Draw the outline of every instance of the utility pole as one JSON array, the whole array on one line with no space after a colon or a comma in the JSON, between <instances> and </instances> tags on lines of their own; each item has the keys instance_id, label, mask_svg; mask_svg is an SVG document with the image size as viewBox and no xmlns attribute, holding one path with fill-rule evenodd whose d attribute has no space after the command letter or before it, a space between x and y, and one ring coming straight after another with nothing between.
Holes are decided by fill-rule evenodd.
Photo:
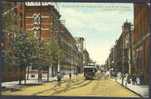
<instances>
[{"instance_id":1,"label":"utility pole","mask_svg":"<svg viewBox=\"0 0 151 99\"><path fill-rule=\"evenodd\" d=\"M58 46L61 47L59 46L60 41L59 41L61 39L59 38L59 33L63 31L61 31L62 25L61 25L62 24L58 18L57 23L55 26L57 31L56 33L57 33L57 41L58 43L57 44L58 44ZM60 73L60 57L59 57L60 55L58 56L58 66L57 66L57 72L59 72ZM60 53L59 53L60 54Z\"/></svg>"},{"instance_id":2,"label":"utility pole","mask_svg":"<svg viewBox=\"0 0 151 99\"><path fill-rule=\"evenodd\" d=\"M122 64L123 62L122 67L122 85L124 85L124 71L125 59L124 61L125 57L124 54L125 56L125 43L124 45L125 41L124 43L123 33L122 35L122 51L123 49L122 53L123 51L122 56L122 61L123 59Z\"/></svg>"},{"instance_id":3,"label":"utility pole","mask_svg":"<svg viewBox=\"0 0 151 99\"><path fill-rule=\"evenodd\" d=\"M132 50L132 28L131 30L132 25L130 23L129 26L130 24L129 29L129 50L130 48L129 53L130 53L129 56L130 54L129 65L129 74L133 73L132 72L132 66L133 62L132 53L133 55Z\"/></svg>"},{"instance_id":4,"label":"utility pole","mask_svg":"<svg viewBox=\"0 0 151 99\"><path fill-rule=\"evenodd\" d=\"M41 25L41 21L42 17L41 16L41 12L42 2L40 2L40 9L39 13L40 11L38 18L39 16L39 20L37 21L40 21L36 23L39 23L37 24L41 26L40 27L38 31L39 31L39 35L38 33L39 39L39 50L42 50L40 49L41 45L41 42L42 44L41 39L41 34L42 30L40 29L42 29ZM39 82L42 78L41 77L41 67L39 67L38 70L38 80ZM39 59L40 57L40 52L39 54ZM38 27L39 27L40 26L38 26Z\"/></svg>"}]
</instances>

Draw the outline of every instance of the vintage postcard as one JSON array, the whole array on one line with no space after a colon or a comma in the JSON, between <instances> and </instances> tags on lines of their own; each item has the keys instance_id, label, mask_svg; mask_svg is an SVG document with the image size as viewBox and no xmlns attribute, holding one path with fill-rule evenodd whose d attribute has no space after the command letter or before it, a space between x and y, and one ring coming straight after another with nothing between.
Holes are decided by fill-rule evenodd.
<instances>
[{"instance_id":1,"label":"vintage postcard","mask_svg":"<svg viewBox=\"0 0 151 99\"><path fill-rule=\"evenodd\" d=\"M4 1L3 4L4 5L2 13L3 22L3 26L2 30L4 34L4 48L3 52L4 58L3 70L1 86L2 86L2 95L7 96L81 96L114 97L149 97L149 69L150 51L149 47L150 43L150 34L149 19L150 3L101 3L60 2L8 2Z\"/></svg>"}]
</instances>

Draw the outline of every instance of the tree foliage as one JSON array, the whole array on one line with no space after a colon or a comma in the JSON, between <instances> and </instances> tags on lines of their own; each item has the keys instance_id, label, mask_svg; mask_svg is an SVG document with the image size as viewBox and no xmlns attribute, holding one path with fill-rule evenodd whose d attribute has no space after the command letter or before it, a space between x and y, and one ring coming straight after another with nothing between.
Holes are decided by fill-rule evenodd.
<instances>
[{"instance_id":1,"label":"tree foliage","mask_svg":"<svg viewBox=\"0 0 151 99\"><path fill-rule=\"evenodd\" d=\"M19 32L19 29L17 23L17 19L18 21L19 17L16 13L15 11L16 9L15 10L14 6L12 2L3 2L4 7L3 7L2 11L2 15L3 23L2 21L3 25L3 29L2 27L3 31L8 32Z\"/></svg>"},{"instance_id":2,"label":"tree foliage","mask_svg":"<svg viewBox=\"0 0 151 99\"><path fill-rule=\"evenodd\" d=\"M55 40L49 39L49 40L41 42L40 49L39 47L39 52L38 52L40 55L39 60L43 62L40 62L47 67L48 67L53 64L58 63L58 60L62 60L63 56L63 51L64 50L60 49L59 45Z\"/></svg>"},{"instance_id":3,"label":"tree foliage","mask_svg":"<svg viewBox=\"0 0 151 99\"><path fill-rule=\"evenodd\" d=\"M50 39L46 41L40 41L35 38L33 34L34 33L16 33L15 37L11 44L13 44L10 47L5 50L5 63L10 64L10 67L13 64L22 70L26 70L25 69L32 64L32 67L39 69L47 69L54 64L58 64L58 60L60 62L62 61L64 57L63 54L63 50L61 49L60 48L58 43L54 40Z\"/></svg>"}]
</instances>

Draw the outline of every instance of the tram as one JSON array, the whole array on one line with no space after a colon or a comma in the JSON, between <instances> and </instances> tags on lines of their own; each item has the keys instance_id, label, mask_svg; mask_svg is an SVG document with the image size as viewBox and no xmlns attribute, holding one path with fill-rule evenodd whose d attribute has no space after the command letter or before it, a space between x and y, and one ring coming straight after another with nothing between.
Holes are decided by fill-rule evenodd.
<instances>
[{"instance_id":1,"label":"tram","mask_svg":"<svg viewBox=\"0 0 151 99\"><path fill-rule=\"evenodd\" d=\"M91 80L94 79L95 75L97 71L96 66L94 64L90 64L86 66L84 66L84 75L85 79L89 80L87 79Z\"/></svg>"}]
</instances>

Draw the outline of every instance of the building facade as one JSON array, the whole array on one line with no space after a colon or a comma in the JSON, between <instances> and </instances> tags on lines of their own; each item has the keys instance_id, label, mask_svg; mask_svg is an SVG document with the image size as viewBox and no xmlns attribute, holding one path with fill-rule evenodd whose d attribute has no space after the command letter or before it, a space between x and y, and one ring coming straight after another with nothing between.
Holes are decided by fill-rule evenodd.
<instances>
[{"instance_id":1,"label":"building facade","mask_svg":"<svg viewBox=\"0 0 151 99\"><path fill-rule=\"evenodd\" d=\"M118 67L118 70L123 72L124 73L134 74L143 78L143 82L144 84L148 84L149 83L149 79L150 53L150 31L150 23L149 25L150 17L149 18L150 10L150 5L147 4L149 3L134 3L134 29L132 29L132 24L128 22L125 22L122 27L122 33L116 43L114 48L118 51L115 52L115 60L114 62L117 69ZM112 50L106 62L106 64L112 65L111 64L113 59L112 58Z\"/></svg>"},{"instance_id":2,"label":"building facade","mask_svg":"<svg viewBox=\"0 0 151 99\"><path fill-rule=\"evenodd\" d=\"M84 38L82 37L75 37L76 43L76 45L80 54L80 60L81 58L80 62L80 66L81 65L79 69L79 72L83 72L84 60Z\"/></svg>"},{"instance_id":3,"label":"building facade","mask_svg":"<svg viewBox=\"0 0 151 99\"><path fill-rule=\"evenodd\" d=\"M62 22L60 19L61 15L60 14L54 6L50 5L29 5L25 3L13 3L12 8L15 7L14 12L16 15L16 24L17 28L15 29L19 31L13 32L13 37L17 32L22 33L33 33L35 38L36 38L40 41L46 41L49 39L55 40L59 46L59 50L60 48L63 52L63 58L60 60L58 60L59 62L53 64L49 69L49 77L54 76L56 76L57 72L63 72L64 74L68 74L69 72L74 73L80 72L81 65L82 67L83 65L83 55L81 51L77 45L77 43L75 39L70 32ZM23 79L26 77L27 79L36 77L37 79L38 71L34 68L29 67L31 66L27 66L30 68L26 70L30 73L27 75L25 75L25 71L23 74ZM5 72L4 77L4 78L9 78L6 80L15 80L19 79L15 76L11 77L5 77L6 76ZM48 70L42 70L42 72L46 77L46 74ZM13 73L17 71L17 68L12 70L15 70L12 73ZM9 34L13 31L11 31L7 34ZM8 35L5 36L8 38ZM10 74L11 73L8 73L6 74ZM9 44L4 44L7 45Z\"/></svg>"},{"instance_id":4,"label":"building facade","mask_svg":"<svg viewBox=\"0 0 151 99\"><path fill-rule=\"evenodd\" d=\"M20 31L19 25L20 26L18 23L19 23L19 19L18 21L19 17L17 13L18 7L17 5L16 7L16 3L12 2L3 2L3 6L4 6L2 17L3 17L3 26L2 31L4 34L4 50L7 51L9 50L10 52L8 53L13 53L12 46L13 43L11 42L14 40L15 34L16 33ZM23 80L25 77L25 72L24 70L21 74L19 68L15 65L14 64L10 64L8 60L7 62L5 59L4 65L2 71L2 81L15 81L19 79L20 77ZM5 58L7 57L6 55Z\"/></svg>"},{"instance_id":5,"label":"building facade","mask_svg":"<svg viewBox=\"0 0 151 99\"><path fill-rule=\"evenodd\" d=\"M122 32L119 38L118 39L117 41L116 39L115 45L111 48L109 56L107 60L108 62L107 61L108 65L108 68L112 68L117 72L127 73L131 74L132 60L132 45L131 41L132 39L131 32L132 34L131 27L131 23L130 23L126 21L125 23L124 21L122 28Z\"/></svg>"},{"instance_id":6,"label":"building facade","mask_svg":"<svg viewBox=\"0 0 151 99\"><path fill-rule=\"evenodd\" d=\"M81 63L80 63L82 59L81 57L81 53L78 50L75 39L73 38L71 34L65 26L61 21L60 18L61 16L54 6L50 5L34 5L32 6L24 5L24 10L23 14L24 16L21 22L22 23L24 28L22 29L27 33L34 33L34 36L38 39L43 41L47 41L49 39L55 40L59 46L60 49L63 50L63 58L60 62L53 65L49 70L52 70L49 72L52 72L50 76L55 76L57 72L61 72L65 73L65 74L70 72L75 73L81 65Z\"/></svg>"},{"instance_id":7,"label":"building facade","mask_svg":"<svg viewBox=\"0 0 151 99\"><path fill-rule=\"evenodd\" d=\"M132 66L133 68L132 61L133 63L132 58L132 51L133 53L132 46L132 32L133 32L132 28L132 24L131 23L126 21L126 23L125 21L122 27L123 41L123 61L124 65L123 63L124 68L124 72L127 73L129 73L131 76L132 72L131 73L132 70Z\"/></svg>"},{"instance_id":8,"label":"building facade","mask_svg":"<svg viewBox=\"0 0 151 99\"><path fill-rule=\"evenodd\" d=\"M88 51L85 49L83 52L83 64L84 66L88 65L88 64L90 61L90 57Z\"/></svg>"},{"instance_id":9,"label":"building facade","mask_svg":"<svg viewBox=\"0 0 151 99\"><path fill-rule=\"evenodd\" d=\"M64 68L67 72L71 71L72 73L76 73L79 69L81 66L82 56L81 58L82 54L80 51L79 51L77 46L76 45L76 40L74 38L65 26L64 24L60 23L60 31L61 31L59 35L58 36L58 37L60 48L64 50L64 59L62 60L62 64Z\"/></svg>"},{"instance_id":10,"label":"building facade","mask_svg":"<svg viewBox=\"0 0 151 99\"><path fill-rule=\"evenodd\" d=\"M134 7L134 25L133 40L134 58L134 63L135 67L134 68L134 72L139 75L140 74L144 76L144 83L149 83L149 65L150 67L149 62L150 57L149 55L150 51L149 53L150 43L150 29L149 25L150 27L149 20L149 5L147 3L137 4L135 2Z\"/></svg>"}]
</instances>

